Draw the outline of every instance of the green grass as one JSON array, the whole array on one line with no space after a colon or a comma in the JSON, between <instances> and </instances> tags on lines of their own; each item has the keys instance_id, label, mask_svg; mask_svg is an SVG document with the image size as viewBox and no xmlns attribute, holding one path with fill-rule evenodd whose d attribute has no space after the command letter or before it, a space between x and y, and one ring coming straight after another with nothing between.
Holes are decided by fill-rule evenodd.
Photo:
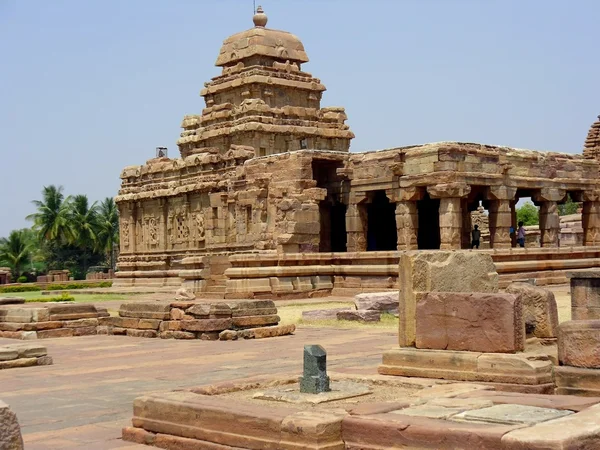
<instances>
[{"instance_id":1,"label":"green grass","mask_svg":"<svg viewBox=\"0 0 600 450\"><path fill-rule=\"evenodd\" d=\"M119 294L79 294L70 290L69 295L73 297L75 302L96 302L109 301L128 300L134 296ZM25 298L26 301L38 298L42 298L46 296L40 296L40 292L22 292L18 293L12 294L10 296ZM48 295L48 298L54 297L57 295Z\"/></svg>"}]
</instances>

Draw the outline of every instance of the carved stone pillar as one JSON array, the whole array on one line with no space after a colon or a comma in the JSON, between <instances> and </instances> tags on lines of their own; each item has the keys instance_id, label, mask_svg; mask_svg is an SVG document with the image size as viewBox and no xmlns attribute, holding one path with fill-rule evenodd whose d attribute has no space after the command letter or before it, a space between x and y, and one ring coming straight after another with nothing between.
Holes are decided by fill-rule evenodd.
<instances>
[{"instance_id":1,"label":"carved stone pillar","mask_svg":"<svg viewBox=\"0 0 600 450\"><path fill-rule=\"evenodd\" d=\"M513 225L513 211L510 203L514 201L517 188L504 186L491 186L486 193L489 200L489 221L490 243L491 248L512 248L512 243L510 229Z\"/></svg>"},{"instance_id":2,"label":"carved stone pillar","mask_svg":"<svg viewBox=\"0 0 600 450\"><path fill-rule=\"evenodd\" d=\"M366 219L361 207L356 203L350 203L347 208L346 213L347 250L349 252L353 252L366 251L367 247L366 232Z\"/></svg>"},{"instance_id":3,"label":"carved stone pillar","mask_svg":"<svg viewBox=\"0 0 600 450\"><path fill-rule=\"evenodd\" d=\"M511 215L511 226L513 230L513 233L511 237L511 245L512 247L516 247L517 243L516 241L517 237L517 231L516 233L518 221L517 220L517 212L516 208L517 200L512 200L514 201L510 201Z\"/></svg>"},{"instance_id":4,"label":"carved stone pillar","mask_svg":"<svg viewBox=\"0 0 600 450\"><path fill-rule=\"evenodd\" d=\"M449 183L426 187L431 198L440 198L439 218L440 224L440 249L444 250L461 249L462 237L462 217L461 198L469 194L471 187L461 183Z\"/></svg>"},{"instance_id":5,"label":"carved stone pillar","mask_svg":"<svg viewBox=\"0 0 600 450\"><path fill-rule=\"evenodd\" d=\"M596 191L592 192L584 192L583 197L582 225L583 227L583 241L585 246L596 246L600 245L600 191Z\"/></svg>"},{"instance_id":6,"label":"carved stone pillar","mask_svg":"<svg viewBox=\"0 0 600 450\"><path fill-rule=\"evenodd\" d=\"M461 247L465 249L471 248L471 237L472 221L471 212L468 206L468 199L465 198L461 199L462 223Z\"/></svg>"},{"instance_id":7,"label":"carved stone pillar","mask_svg":"<svg viewBox=\"0 0 600 450\"><path fill-rule=\"evenodd\" d=\"M422 199L424 193L422 189L411 188L407 189L402 189L396 196L396 217L397 239L397 250L413 250L418 249L418 218L417 201Z\"/></svg>"},{"instance_id":8,"label":"carved stone pillar","mask_svg":"<svg viewBox=\"0 0 600 450\"><path fill-rule=\"evenodd\" d=\"M553 188L545 188L539 193L533 196L533 200L540 206L539 216L540 242L540 247L559 247L560 222L557 202L562 201L566 195L565 191Z\"/></svg>"}]
</instances>

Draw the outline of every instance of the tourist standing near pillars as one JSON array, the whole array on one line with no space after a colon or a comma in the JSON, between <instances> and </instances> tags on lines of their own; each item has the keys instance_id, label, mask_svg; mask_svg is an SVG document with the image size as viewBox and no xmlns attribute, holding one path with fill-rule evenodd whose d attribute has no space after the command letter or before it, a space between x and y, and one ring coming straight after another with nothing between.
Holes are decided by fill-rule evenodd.
<instances>
[{"instance_id":1,"label":"tourist standing near pillars","mask_svg":"<svg viewBox=\"0 0 600 450\"><path fill-rule=\"evenodd\" d=\"M474 229L472 231L472 249L475 248L479 249L481 232L478 228L479 228L478 225L474 225Z\"/></svg>"},{"instance_id":2,"label":"tourist standing near pillars","mask_svg":"<svg viewBox=\"0 0 600 450\"><path fill-rule=\"evenodd\" d=\"M518 243L520 247L525 247L525 237L526 233L524 227L524 221L523 223L522 221L518 223L517 238L517 243Z\"/></svg>"}]
</instances>

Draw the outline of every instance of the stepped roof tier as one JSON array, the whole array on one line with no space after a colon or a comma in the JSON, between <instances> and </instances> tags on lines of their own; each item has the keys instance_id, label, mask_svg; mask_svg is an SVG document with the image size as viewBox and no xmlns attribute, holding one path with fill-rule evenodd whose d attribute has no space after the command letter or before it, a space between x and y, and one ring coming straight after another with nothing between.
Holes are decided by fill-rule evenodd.
<instances>
[{"instance_id":1,"label":"stepped roof tier","mask_svg":"<svg viewBox=\"0 0 600 450\"><path fill-rule=\"evenodd\" d=\"M216 66L222 67L222 73L207 83L201 93L205 100L206 106L201 115L185 115L182 125L183 131L177 143L182 157L203 153L226 153L235 145L251 148L255 156L263 156L308 148L323 150L348 151L353 134L345 123L347 117L344 109L339 107L320 108L322 94L326 89L319 79L301 70L301 64L309 61L303 46L297 37L287 32L266 28L267 18L260 6L254 18L254 28L234 35L225 40L216 62Z\"/></svg>"},{"instance_id":2,"label":"stepped roof tier","mask_svg":"<svg viewBox=\"0 0 600 450\"><path fill-rule=\"evenodd\" d=\"M600 116L598 116L598 120L595 121L592 125L587 136L584 146L583 154L586 159L599 159L600 153Z\"/></svg>"}]
</instances>

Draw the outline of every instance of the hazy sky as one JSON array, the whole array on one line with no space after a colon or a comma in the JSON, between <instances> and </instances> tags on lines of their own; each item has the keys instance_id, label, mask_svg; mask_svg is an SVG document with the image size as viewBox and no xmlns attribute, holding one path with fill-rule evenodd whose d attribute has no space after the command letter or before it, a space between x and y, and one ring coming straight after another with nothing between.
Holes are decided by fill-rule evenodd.
<instances>
[{"instance_id":1,"label":"hazy sky","mask_svg":"<svg viewBox=\"0 0 600 450\"><path fill-rule=\"evenodd\" d=\"M269 17L268 27L290 31L301 38L311 61L303 68L322 80L328 89L323 98L323 106L345 106L355 138L350 149L354 152L445 140L488 143L541 150L580 153L589 127L600 112L598 40L599 1L593 0L259 0ZM155 146L167 146L171 156L178 155L176 144L183 115L202 112L203 102L199 94L204 82L220 72L214 65L222 41L231 34L252 27L252 0L37 0L0 0L0 130L1 204L0 237L12 229L31 225L23 218L34 210L30 201L39 197L43 185L63 185L67 194L87 194L92 201L116 195L123 166L141 164L153 156Z\"/></svg>"}]
</instances>

